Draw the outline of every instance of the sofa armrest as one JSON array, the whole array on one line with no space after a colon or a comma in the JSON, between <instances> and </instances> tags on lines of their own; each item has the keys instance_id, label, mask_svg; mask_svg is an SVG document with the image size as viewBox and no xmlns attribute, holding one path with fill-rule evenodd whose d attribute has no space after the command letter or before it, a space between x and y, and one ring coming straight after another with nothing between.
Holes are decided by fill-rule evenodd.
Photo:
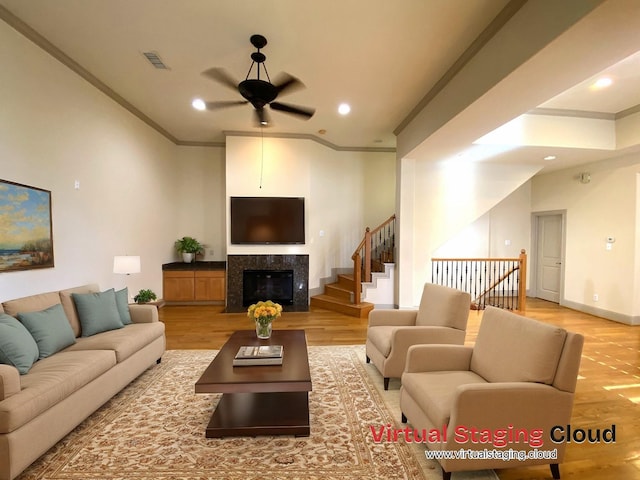
<instances>
[{"instance_id":1,"label":"sofa armrest","mask_svg":"<svg viewBox=\"0 0 640 480\"><path fill-rule=\"evenodd\" d=\"M417 315L417 310L378 309L374 309L369 313L368 322L369 327L377 326L414 326Z\"/></svg>"},{"instance_id":2,"label":"sofa armrest","mask_svg":"<svg viewBox=\"0 0 640 480\"><path fill-rule=\"evenodd\" d=\"M21 391L20 376L19 371L13 366L4 364L0 364L0 401L1 401Z\"/></svg>"},{"instance_id":3,"label":"sofa armrest","mask_svg":"<svg viewBox=\"0 0 640 480\"><path fill-rule=\"evenodd\" d=\"M442 371L469 371L473 347L461 345L412 345L408 350L405 367L405 371L410 373L417 372Z\"/></svg>"},{"instance_id":4,"label":"sofa armrest","mask_svg":"<svg viewBox=\"0 0 640 480\"><path fill-rule=\"evenodd\" d=\"M129 305L129 309L131 317L133 323L149 323L158 322L159 320L157 307L154 305L137 304Z\"/></svg>"}]
</instances>

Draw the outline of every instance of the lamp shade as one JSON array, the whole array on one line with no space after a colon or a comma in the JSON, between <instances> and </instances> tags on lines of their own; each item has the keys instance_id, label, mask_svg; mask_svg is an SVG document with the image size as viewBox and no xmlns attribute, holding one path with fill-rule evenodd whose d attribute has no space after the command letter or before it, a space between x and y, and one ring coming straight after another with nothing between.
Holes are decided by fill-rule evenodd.
<instances>
[{"instance_id":1,"label":"lamp shade","mask_svg":"<svg viewBox=\"0 0 640 480\"><path fill-rule=\"evenodd\" d=\"M140 256L114 256L113 272L119 274L123 274L140 273L141 269Z\"/></svg>"}]
</instances>

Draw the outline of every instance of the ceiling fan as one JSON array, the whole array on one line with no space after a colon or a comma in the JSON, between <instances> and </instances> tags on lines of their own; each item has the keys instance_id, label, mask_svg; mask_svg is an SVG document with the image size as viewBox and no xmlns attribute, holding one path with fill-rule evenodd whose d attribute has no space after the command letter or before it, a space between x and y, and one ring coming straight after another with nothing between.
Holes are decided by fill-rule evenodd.
<instances>
[{"instance_id":1,"label":"ceiling fan","mask_svg":"<svg viewBox=\"0 0 640 480\"><path fill-rule=\"evenodd\" d=\"M257 126L267 126L271 121L265 108L267 105L272 109L307 119L311 118L315 112L315 109L275 101L279 96L304 87L301 81L291 75L284 73L280 75L277 82L271 83L265 64L266 56L260 51L267 43L266 37L255 33L250 38L250 42L258 50L251 54L252 62L245 80L238 82L224 69L215 67L207 70L201 74L240 93L245 100L204 102L206 109L212 110L251 103L254 108ZM254 67L256 65L256 78L249 78ZM261 71L265 72L266 80L261 78Z\"/></svg>"}]
</instances>

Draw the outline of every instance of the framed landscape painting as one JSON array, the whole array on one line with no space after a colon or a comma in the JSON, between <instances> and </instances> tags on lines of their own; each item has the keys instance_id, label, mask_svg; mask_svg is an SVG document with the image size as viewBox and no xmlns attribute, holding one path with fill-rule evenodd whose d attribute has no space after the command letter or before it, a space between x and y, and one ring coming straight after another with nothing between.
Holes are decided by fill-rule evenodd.
<instances>
[{"instance_id":1,"label":"framed landscape painting","mask_svg":"<svg viewBox=\"0 0 640 480\"><path fill-rule=\"evenodd\" d=\"M4 180L0 180L0 273L14 271L41 268L52 268L54 264L51 206L51 192L49 191Z\"/></svg>"}]
</instances>

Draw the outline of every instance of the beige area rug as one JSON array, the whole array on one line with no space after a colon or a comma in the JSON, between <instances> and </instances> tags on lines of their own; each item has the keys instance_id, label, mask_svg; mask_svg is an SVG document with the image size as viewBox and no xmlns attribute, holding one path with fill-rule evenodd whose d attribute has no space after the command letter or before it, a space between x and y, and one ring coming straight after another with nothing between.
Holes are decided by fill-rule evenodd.
<instances>
[{"instance_id":1,"label":"beige area rug","mask_svg":"<svg viewBox=\"0 0 640 480\"><path fill-rule=\"evenodd\" d=\"M381 388L382 380L373 366L364 364L364 346L340 347L309 347L313 387L310 398L311 435L307 437L273 436L206 439L204 431L219 396L212 394L194 394L194 383L215 355L214 351L192 350L166 351L161 364L150 369L84 422L24 472L18 480L182 480L227 479L319 480L378 479L434 480L442 478L439 466L424 459L424 447L402 443L374 443L370 427L391 424L400 425L396 386L386 393ZM455 473L454 480L493 480L497 478L492 471Z\"/></svg>"}]
</instances>

